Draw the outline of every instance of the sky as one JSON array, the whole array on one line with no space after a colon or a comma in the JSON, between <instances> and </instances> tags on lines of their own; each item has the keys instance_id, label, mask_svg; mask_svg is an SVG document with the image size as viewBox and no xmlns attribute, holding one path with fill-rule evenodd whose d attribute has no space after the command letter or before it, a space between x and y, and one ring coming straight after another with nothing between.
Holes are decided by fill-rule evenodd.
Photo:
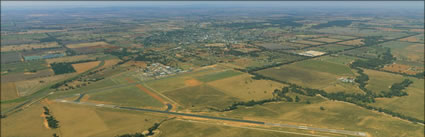
<instances>
[{"instance_id":1,"label":"sky","mask_svg":"<svg viewBox=\"0 0 425 137\"><path fill-rule=\"evenodd\" d=\"M149 1L127 1L123 2L117 1L1 1L1 8L12 9L22 9L31 8L35 9L56 8L65 8L88 7L110 7L145 6L173 7L178 6L201 6L205 5L212 6L239 6L268 7L272 6L277 7L281 6L282 7L341 7L364 8L408 8L406 9L415 8L424 9L424 1L297 1L231 1L214 1L216 2L208 1L172 1L174 2L166 1L155 2Z\"/></svg>"}]
</instances>

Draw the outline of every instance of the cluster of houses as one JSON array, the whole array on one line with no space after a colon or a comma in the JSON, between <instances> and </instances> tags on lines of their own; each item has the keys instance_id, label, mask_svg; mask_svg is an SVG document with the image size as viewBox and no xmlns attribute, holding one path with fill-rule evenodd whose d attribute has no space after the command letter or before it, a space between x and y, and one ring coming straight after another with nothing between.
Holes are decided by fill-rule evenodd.
<instances>
[{"instance_id":1,"label":"cluster of houses","mask_svg":"<svg viewBox=\"0 0 425 137\"><path fill-rule=\"evenodd\" d=\"M149 66L148 66L142 70L143 72L143 76L151 77L155 77L157 78L179 73L184 72L186 72L181 70L182 69L175 68L158 63L154 63Z\"/></svg>"}]
</instances>

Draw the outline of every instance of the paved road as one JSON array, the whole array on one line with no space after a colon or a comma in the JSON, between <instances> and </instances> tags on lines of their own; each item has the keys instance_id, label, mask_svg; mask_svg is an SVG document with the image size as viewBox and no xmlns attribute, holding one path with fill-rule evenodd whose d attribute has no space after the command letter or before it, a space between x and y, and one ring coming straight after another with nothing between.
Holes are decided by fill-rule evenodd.
<instances>
[{"instance_id":1,"label":"paved road","mask_svg":"<svg viewBox=\"0 0 425 137\"><path fill-rule=\"evenodd\" d=\"M293 128L307 130L324 132L341 134L355 136L366 136L366 133L362 132L350 131L333 129L317 128L305 126L292 125L286 124L268 123L259 121L245 120L229 118L221 117L209 116L194 114L182 113L165 111L149 109L126 107L114 105L103 104L99 104L87 102L81 102L69 101L61 99L56 99L55 102L59 102L75 104L87 105L99 107L113 108L117 109L128 110L140 111L147 112L160 113L172 115L184 116L202 118L228 121L244 123L263 125L276 126L280 127Z\"/></svg>"}]
</instances>

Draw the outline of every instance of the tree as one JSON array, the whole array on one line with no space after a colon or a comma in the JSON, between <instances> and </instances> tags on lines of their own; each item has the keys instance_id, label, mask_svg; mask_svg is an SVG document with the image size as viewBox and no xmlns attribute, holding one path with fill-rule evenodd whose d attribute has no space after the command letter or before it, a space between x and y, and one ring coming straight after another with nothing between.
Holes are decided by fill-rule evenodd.
<instances>
[{"instance_id":1,"label":"tree","mask_svg":"<svg viewBox=\"0 0 425 137\"><path fill-rule=\"evenodd\" d=\"M55 133L53 133L53 137L60 137Z\"/></svg>"},{"instance_id":2,"label":"tree","mask_svg":"<svg viewBox=\"0 0 425 137\"><path fill-rule=\"evenodd\" d=\"M298 96L295 97L295 102L299 102L300 100Z\"/></svg>"},{"instance_id":3,"label":"tree","mask_svg":"<svg viewBox=\"0 0 425 137\"><path fill-rule=\"evenodd\" d=\"M310 104L312 103L308 100L307 99L306 104Z\"/></svg>"},{"instance_id":4,"label":"tree","mask_svg":"<svg viewBox=\"0 0 425 137\"><path fill-rule=\"evenodd\" d=\"M320 110L322 110L322 111L326 109L322 106L320 106Z\"/></svg>"}]
</instances>

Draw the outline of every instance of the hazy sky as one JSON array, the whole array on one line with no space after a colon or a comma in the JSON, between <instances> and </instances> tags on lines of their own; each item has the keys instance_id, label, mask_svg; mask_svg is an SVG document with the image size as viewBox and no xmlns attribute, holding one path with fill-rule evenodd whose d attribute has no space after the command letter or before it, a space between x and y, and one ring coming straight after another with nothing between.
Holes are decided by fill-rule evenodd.
<instances>
[{"instance_id":1,"label":"hazy sky","mask_svg":"<svg viewBox=\"0 0 425 137\"><path fill-rule=\"evenodd\" d=\"M19 9L34 8L38 9L51 8L64 8L87 7L102 7L125 6L157 6L161 7L172 6L200 6L204 5L215 6L245 6L264 7L271 6L275 7L279 6L286 7L300 7L298 6L307 7L341 7L364 8L407 8L424 9L424 1L361 1L298 1L277 1L269 2L254 1L250 2L246 1L232 1L228 2L224 1L219 1L213 2L209 1L182 1L168 2L164 1L160 2L142 1L127 1L123 2L115 1L85 1L87 2L79 1L1 1L1 8L12 9Z\"/></svg>"}]
</instances>

